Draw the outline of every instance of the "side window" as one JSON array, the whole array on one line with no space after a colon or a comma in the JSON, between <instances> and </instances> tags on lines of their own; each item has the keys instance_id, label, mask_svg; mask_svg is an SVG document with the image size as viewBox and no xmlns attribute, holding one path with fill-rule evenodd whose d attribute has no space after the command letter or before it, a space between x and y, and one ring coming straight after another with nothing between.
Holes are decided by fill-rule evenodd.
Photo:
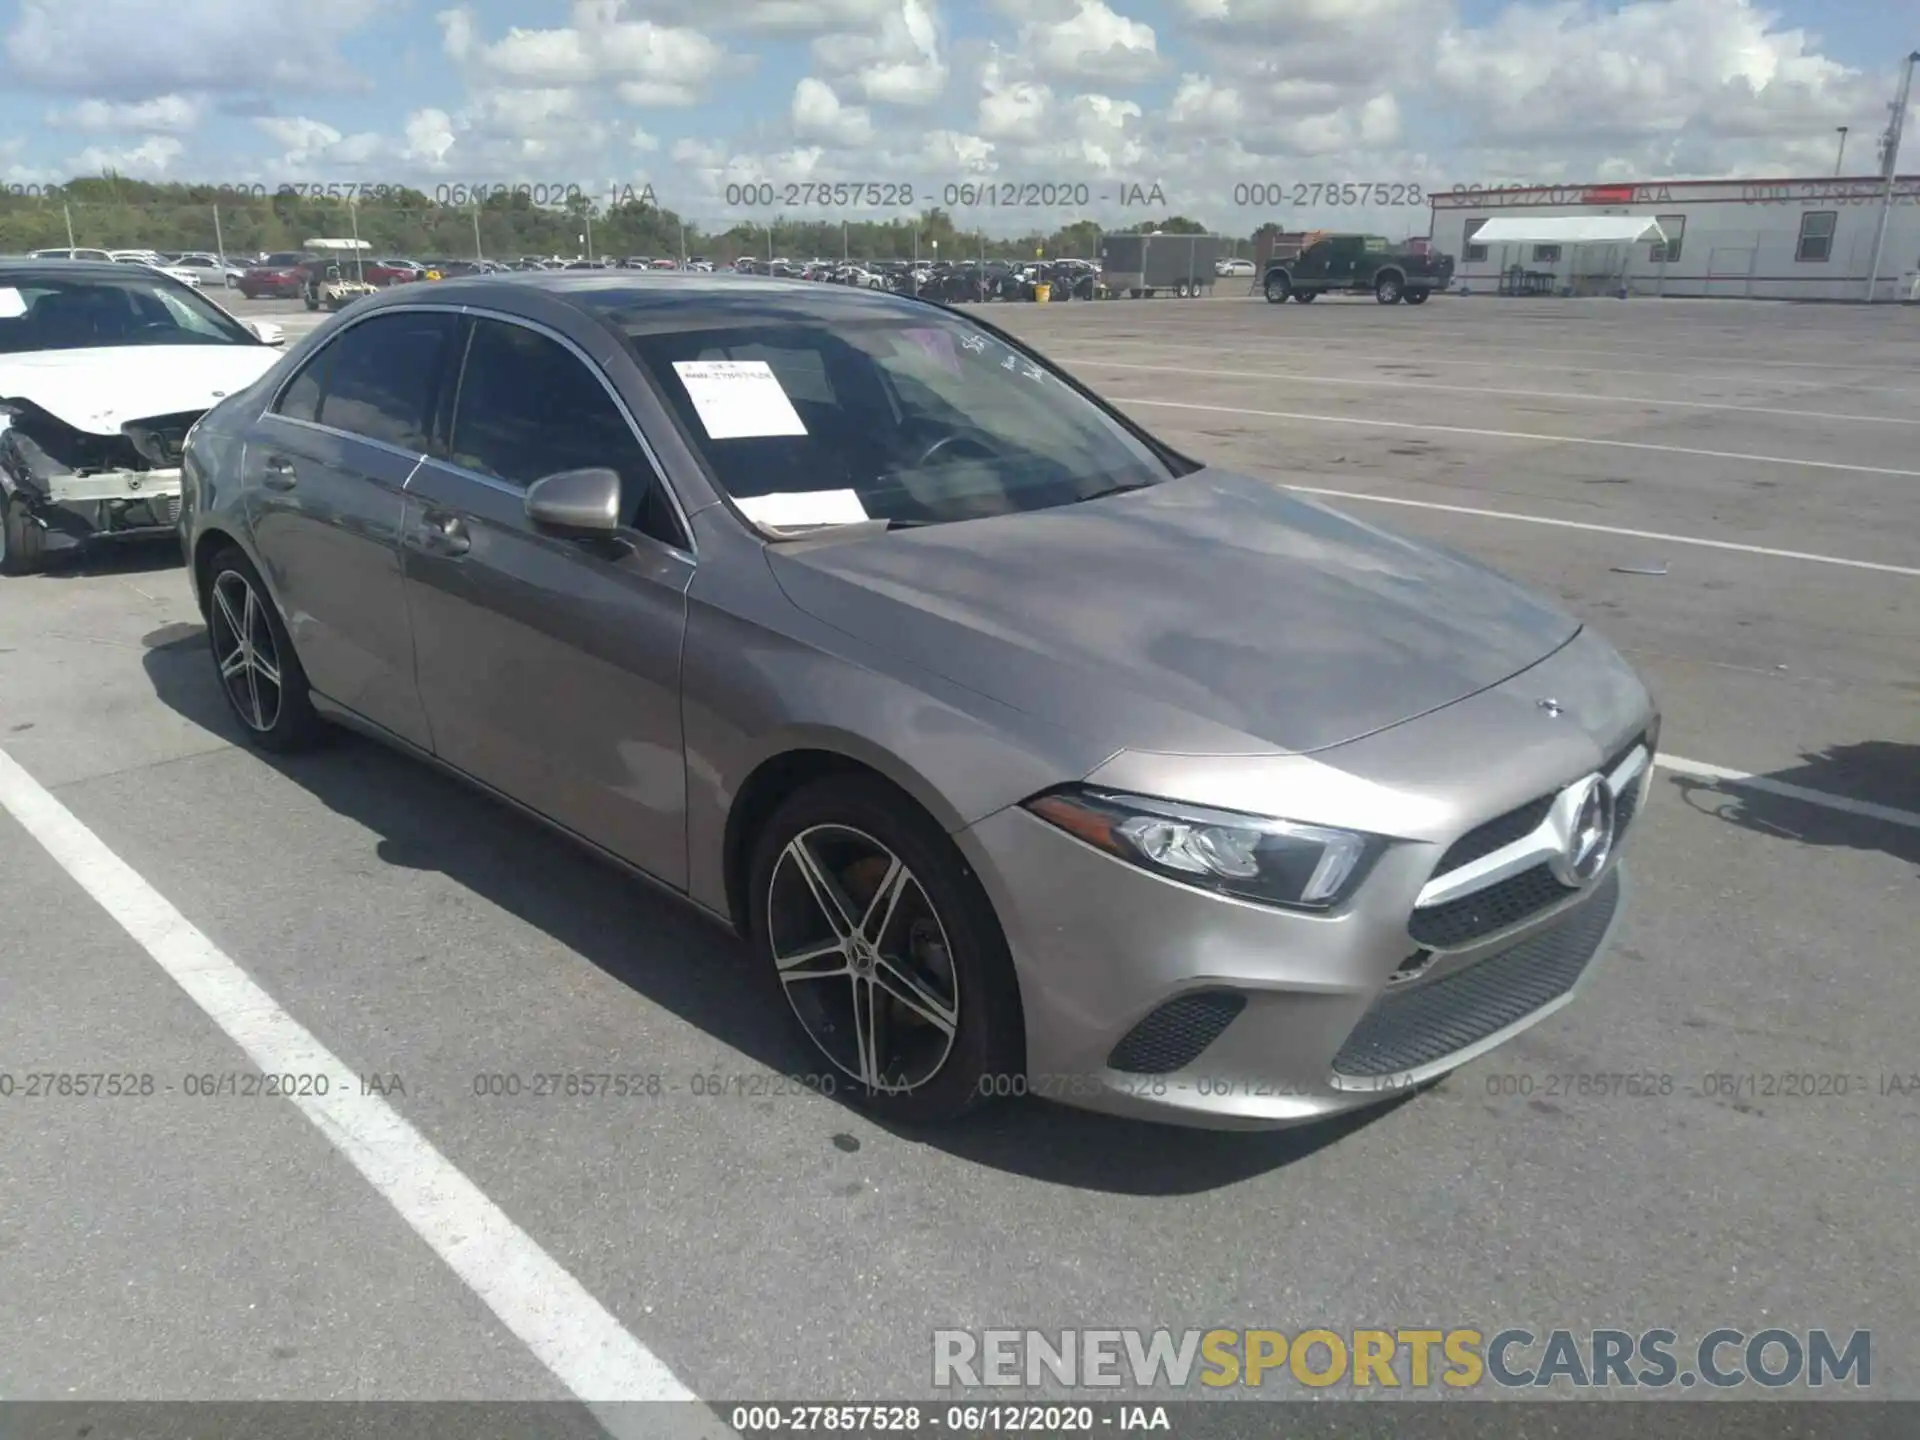
<instances>
[{"instance_id":1,"label":"side window","mask_svg":"<svg viewBox=\"0 0 1920 1440\"><path fill-rule=\"evenodd\" d=\"M1837 222L1837 212L1805 212L1802 217L1795 255L1796 262L1826 262L1830 259Z\"/></svg>"},{"instance_id":2,"label":"side window","mask_svg":"<svg viewBox=\"0 0 1920 1440\"><path fill-rule=\"evenodd\" d=\"M317 423L327 370L339 346L329 344L311 357L283 392L274 412L289 419Z\"/></svg>"},{"instance_id":3,"label":"side window","mask_svg":"<svg viewBox=\"0 0 1920 1440\"><path fill-rule=\"evenodd\" d=\"M1681 259L1686 219L1683 215L1656 215L1656 221L1667 238L1665 243L1654 241L1650 247L1650 260L1654 263L1676 263Z\"/></svg>"},{"instance_id":4,"label":"side window","mask_svg":"<svg viewBox=\"0 0 1920 1440\"><path fill-rule=\"evenodd\" d=\"M479 318L474 325L453 419L449 460L456 465L522 488L549 474L578 468L609 467L621 475L626 522L666 544L686 545L652 466L622 412L584 362L563 345L526 327Z\"/></svg>"},{"instance_id":5,"label":"side window","mask_svg":"<svg viewBox=\"0 0 1920 1440\"><path fill-rule=\"evenodd\" d=\"M317 418L319 423L422 454L429 446L430 420L437 384L458 318L446 313L400 312L371 318L352 327L325 348L331 354Z\"/></svg>"},{"instance_id":6,"label":"side window","mask_svg":"<svg viewBox=\"0 0 1920 1440\"><path fill-rule=\"evenodd\" d=\"M1485 262L1488 258L1488 247L1483 244L1475 244L1473 239L1487 222L1486 218L1468 218L1464 223L1463 236L1464 261L1468 263Z\"/></svg>"}]
</instances>

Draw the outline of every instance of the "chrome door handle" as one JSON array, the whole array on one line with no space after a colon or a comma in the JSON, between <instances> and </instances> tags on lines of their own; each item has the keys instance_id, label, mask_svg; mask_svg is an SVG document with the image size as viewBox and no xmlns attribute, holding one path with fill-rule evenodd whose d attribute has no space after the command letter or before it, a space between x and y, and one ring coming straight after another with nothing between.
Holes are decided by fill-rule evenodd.
<instances>
[{"instance_id":1,"label":"chrome door handle","mask_svg":"<svg viewBox=\"0 0 1920 1440\"><path fill-rule=\"evenodd\" d=\"M264 464L263 484L269 488L283 491L293 489L297 483L297 473L293 462L285 457L276 455L268 458Z\"/></svg>"},{"instance_id":2,"label":"chrome door handle","mask_svg":"<svg viewBox=\"0 0 1920 1440\"><path fill-rule=\"evenodd\" d=\"M471 542L464 525L457 516L443 513L429 513L423 520L417 533L423 549L439 554L457 556L469 552Z\"/></svg>"}]
</instances>

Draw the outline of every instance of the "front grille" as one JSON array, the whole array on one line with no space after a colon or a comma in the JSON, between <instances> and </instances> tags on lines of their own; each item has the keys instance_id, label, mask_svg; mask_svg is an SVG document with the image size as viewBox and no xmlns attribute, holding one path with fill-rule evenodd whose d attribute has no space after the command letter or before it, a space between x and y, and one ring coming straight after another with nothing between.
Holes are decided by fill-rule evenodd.
<instances>
[{"instance_id":1,"label":"front grille","mask_svg":"<svg viewBox=\"0 0 1920 1440\"><path fill-rule=\"evenodd\" d=\"M1522 922L1574 893L1556 878L1544 862L1456 900L1413 911L1408 931L1419 944L1437 949L1452 949L1471 943Z\"/></svg>"},{"instance_id":2,"label":"front grille","mask_svg":"<svg viewBox=\"0 0 1920 1440\"><path fill-rule=\"evenodd\" d=\"M1571 894L1543 863L1454 901L1415 910L1409 925L1411 936L1421 944L1442 950L1471 943L1522 922ZM1435 878L1443 877L1527 836L1546 818L1559 794L1553 791L1477 827L1450 846L1432 872ZM1621 842L1637 810L1641 780L1638 775L1616 800L1615 847ZM1646 740L1645 733L1634 737L1605 760L1599 773L1609 778Z\"/></svg>"},{"instance_id":3,"label":"front grille","mask_svg":"<svg viewBox=\"0 0 1920 1440\"><path fill-rule=\"evenodd\" d=\"M1529 835L1546 817L1556 797L1555 793L1549 793L1481 825L1456 841L1443 856L1433 872L1437 876L1442 876L1484 857Z\"/></svg>"},{"instance_id":4,"label":"front grille","mask_svg":"<svg viewBox=\"0 0 1920 1440\"><path fill-rule=\"evenodd\" d=\"M1107 1064L1113 1070L1134 1074L1169 1074L1190 1065L1245 1007L1245 996L1231 991L1208 991L1185 995L1163 1004L1135 1025L1110 1053Z\"/></svg>"},{"instance_id":5,"label":"front grille","mask_svg":"<svg viewBox=\"0 0 1920 1440\"><path fill-rule=\"evenodd\" d=\"M1431 983L1385 993L1366 1014L1334 1058L1332 1068L1339 1077L1368 1078L1402 1073L1438 1062L1527 1017L1571 990L1595 955L1620 901L1620 881L1616 872L1607 876L1586 902L1556 924L1514 946Z\"/></svg>"}]
</instances>

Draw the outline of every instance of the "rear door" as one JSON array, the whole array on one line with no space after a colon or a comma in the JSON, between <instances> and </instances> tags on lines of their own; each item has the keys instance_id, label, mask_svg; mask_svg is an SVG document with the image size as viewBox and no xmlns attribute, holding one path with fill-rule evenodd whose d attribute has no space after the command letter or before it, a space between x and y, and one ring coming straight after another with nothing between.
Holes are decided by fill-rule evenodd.
<instances>
[{"instance_id":1,"label":"rear door","mask_svg":"<svg viewBox=\"0 0 1920 1440\"><path fill-rule=\"evenodd\" d=\"M556 333L523 322L475 316L465 341L464 365L447 409L446 438L408 486L405 564L421 691L440 758L675 887L686 888L685 779L680 704L680 662L693 560L683 522L637 429L595 363ZM543 475L584 467L609 467L623 476L625 528L612 540L576 540L542 532L525 516L525 491Z\"/></svg>"},{"instance_id":2,"label":"rear door","mask_svg":"<svg viewBox=\"0 0 1920 1440\"><path fill-rule=\"evenodd\" d=\"M403 590L399 546L405 510L404 487L424 454L438 390L450 362L458 317L450 312L387 311L344 329L307 360L252 429L244 451L243 470L254 549L313 688L410 743L426 748L431 741L414 679L413 645Z\"/></svg>"}]
</instances>

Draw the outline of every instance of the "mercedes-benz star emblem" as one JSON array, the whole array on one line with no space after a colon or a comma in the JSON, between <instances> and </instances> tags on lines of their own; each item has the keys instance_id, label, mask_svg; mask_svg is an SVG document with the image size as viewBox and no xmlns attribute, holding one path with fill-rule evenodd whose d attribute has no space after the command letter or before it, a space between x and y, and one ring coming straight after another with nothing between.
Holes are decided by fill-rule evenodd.
<instances>
[{"instance_id":1,"label":"mercedes-benz star emblem","mask_svg":"<svg viewBox=\"0 0 1920 1440\"><path fill-rule=\"evenodd\" d=\"M1555 805L1556 830L1562 842L1561 852L1549 863L1557 879L1571 888L1584 888L1600 874L1610 857L1615 833L1615 796L1603 777L1595 773L1562 793Z\"/></svg>"},{"instance_id":2,"label":"mercedes-benz star emblem","mask_svg":"<svg viewBox=\"0 0 1920 1440\"><path fill-rule=\"evenodd\" d=\"M1537 701L1538 708L1546 713L1549 718L1558 718L1563 712L1563 708L1556 698L1543 698Z\"/></svg>"}]
</instances>

